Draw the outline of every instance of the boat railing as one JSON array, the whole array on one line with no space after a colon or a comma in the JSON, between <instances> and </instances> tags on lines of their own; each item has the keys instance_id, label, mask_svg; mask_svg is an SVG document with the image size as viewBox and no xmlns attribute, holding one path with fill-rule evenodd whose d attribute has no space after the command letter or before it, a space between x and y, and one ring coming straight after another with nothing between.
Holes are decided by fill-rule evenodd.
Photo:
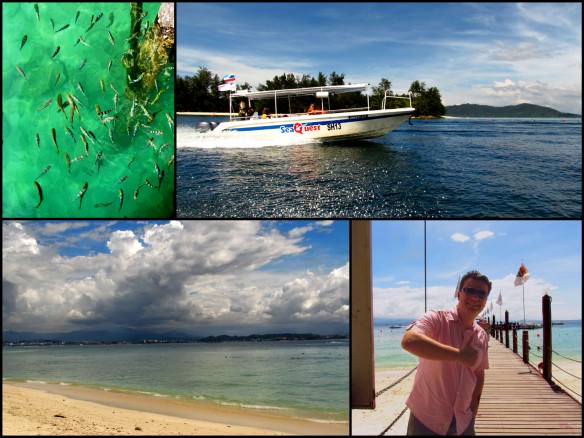
<instances>
[{"instance_id":1,"label":"boat railing","mask_svg":"<svg viewBox=\"0 0 584 438\"><path fill-rule=\"evenodd\" d=\"M402 99L410 100L409 101L409 106L411 109L412 105L411 98L412 97L411 93L408 93L409 97L405 97L392 95L390 93L392 92L389 90L385 90L385 93L382 102L382 109L385 110L386 108L386 104L387 98Z\"/></svg>"},{"instance_id":2,"label":"boat railing","mask_svg":"<svg viewBox=\"0 0 584 438\"><path fill-rule=\"evenodd\" d=\"M268 116L268 119L282 118L311 115L330 114L350 112L357 111L366 111L370 109L367 107L357 107L353 108L348 108L329 110L325 110L321 112L315 112L311 113L307 112L289 113L275 113ZM251 119L249 116L235 116L233 115L230 120L231 121L262 120L261 114Z\"/></svg>"}]
</instances>

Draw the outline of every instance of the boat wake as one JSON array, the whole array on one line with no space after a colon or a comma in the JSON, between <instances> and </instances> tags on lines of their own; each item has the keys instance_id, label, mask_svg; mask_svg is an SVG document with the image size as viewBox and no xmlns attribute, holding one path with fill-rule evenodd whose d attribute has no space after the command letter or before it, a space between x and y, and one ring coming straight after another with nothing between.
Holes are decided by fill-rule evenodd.
<instances>
[{"instance_id":1,"label":"boat wake","mask_svg":"<svg viewBox=\"0 0 584 438\"><path fill-rule=\"evenodd\" d=\"M225 149L244 148L259 148L279 146L286 146L302 144L320 144L320 141L313 139L307 139L299 144L298 139L288 139L281 136L273 137L255 138L257 139L247 138L243 139L236 133L214 133L210 131L204 131L198 130L191 127L178 127L177 132L177 148L181 149L197 148L208 149L227 148Z\"/></svg>"}]
</instances>

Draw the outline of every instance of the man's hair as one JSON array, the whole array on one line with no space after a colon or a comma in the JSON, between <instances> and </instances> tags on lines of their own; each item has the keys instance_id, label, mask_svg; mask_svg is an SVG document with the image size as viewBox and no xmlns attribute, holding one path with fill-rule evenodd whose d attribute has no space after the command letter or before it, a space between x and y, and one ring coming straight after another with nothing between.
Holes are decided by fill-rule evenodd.
<instances>
[{"instance_id":1,"label":"man's hair","mask_svg":"<svg viewBox=\"0 0 584 438\"><path fill-rule=\"evenodd\" d=\"M462 288L464 284L467 279L473 279L477 281L481 282L487 285L488 287L488 292L490 293L492 287L492 283L491 283L486 275L480 273L479 271L474 270L468 272L462 277L460 282L459 289L463 289Z\"/></svg>"}]
</instances>

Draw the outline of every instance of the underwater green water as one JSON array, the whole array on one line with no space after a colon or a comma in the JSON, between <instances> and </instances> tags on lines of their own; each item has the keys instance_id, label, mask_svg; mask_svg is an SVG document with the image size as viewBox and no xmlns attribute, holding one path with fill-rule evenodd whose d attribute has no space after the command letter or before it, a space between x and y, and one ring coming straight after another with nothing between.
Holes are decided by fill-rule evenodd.
<instances>
[{"instance_id":1,"label":"underwater green water","mask_svg":"<svg viewBox=\"0 0 584 438\"><path fill-rule=\"evenodd\" d=\"M3 138L2 143L3 171L3 218L35 217L88 218L118 217L139 218L164 218L172 216L174 211L174 162L169 162L174 155L174 64L169 64L160 70L154 86L142 95L143 99L133 99L129 84L130 80L139 80L139 75L129 78L122 61L123 53L130 49L130 3L38 3L39 21L33 3L3 3L2 23L3 67ZM146 25L152 25L161 3L143 3L143 10L148 13L141 22L142 31L135 36L140 40L144 38ZM71 122L70 105L65 93L78 105ZM57 101L60 94L66 114L59 110ZM88 187L80 200L76 198L86 183ZM52 128L55 132L57 147L52 140ZM88 30L92 23L102 13L101 18ZM40 109L50 98L51 102L46 108ZM87 151L81 135L88 141ZM16 67L26 75L26 80Z\"/></svg>"}]
</instances>

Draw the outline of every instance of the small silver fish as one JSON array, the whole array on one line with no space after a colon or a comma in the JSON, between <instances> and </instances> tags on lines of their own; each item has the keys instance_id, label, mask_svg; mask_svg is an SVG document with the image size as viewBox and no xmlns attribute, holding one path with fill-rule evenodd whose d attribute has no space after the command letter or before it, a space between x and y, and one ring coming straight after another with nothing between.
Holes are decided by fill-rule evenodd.
<instances>
[{"instance_id":1,"label":"small silver fish","mask_svg":"<svg viewBox=\"0 0 584 438\"><path fill-rule=\"evenodd\" d=\"M56 31L56 33L60 32L60 31L64 30L70 26L71 25L67 24L65 25Z\"/></svg>"},{"instance_id":2,"label":"small silver fish","mask_svg":"<svg viewBox=\"0 0 584 438\"><path fill-rule=\"evenodd\" d=\"M50 17L50 21L52 25L52 30L54 31L55 24L53 19L51 18Z\"/></svg>"},{"instance_id":3,"label":"small silver fish","mask_svg":"<svg viewBox=\"0 0 584 438\"><path fill-rule=\"evenodd\" d=\"M170 168L170 167L174 161L175 159L175 155L173 154L171 158L170 158L168 162L168 167L166 168Z\"/></svg>"},{"instance_id":4,"label":"small silver fish","mask_svg":"<svg viewBox=\"0 0 584 438\"><path fill-rule=\"evenodd\" d=\"M124 194L123 189L120 188L119 191L119 196L120 200L119 211L121 211L123 204L124 198Z\"/></svg>"},{"instance_id":5,"label":"small silver fish","mask_svg":"<svg viewBox=\"0 0 584 438\"><path fill-rule=\"evenodd\" d=\"M112 205L113 202L109 202L107 203L98 203L93 206L96 208L100 208L107 207L111 205Z\"/></svg>"},{"instance_id":6,"label":"small silver fish","mask_svg":"<svg viewBox=\"0 0 584 438\"><path fill-rule=\"evenodd\" d=\"M124 176L118 180L116 184L120 184L125 181L128 177L126 174L125 176Z\"/></svg>"},{"instance_id":7,"label":"small silver fish","mask_svg":"<svg viewBox=\"0 0 584 438\"><path fill-rule=\"evenodd\" d=\"M80 11L77 11L75 19L75 25L77 22L78 18L80 14Z\"/></svg>"},{"instance_id":8,"label":"small silver fish","mask_svg":"<svg viewBox=\"0 0 584 438\"><path fill-rule=\"evenodd\" d=\"M20 50L22 50L22 49L26 43L27 41L27 37L28 39L27 35L24 35L22 39L21 44Z\"/></svg>"},{"instance_id":9,"label":"small silver fish","mask_svg":"<svg viewBox=\"0 0 584 438\"><path fill-rule=\"evenodd\" d=\"M164 178L164 175L165 173L163 169L160 174L158 176L158 189L160 189L162 182Z\"/></svg>"},{"instance_id":10,"label":"small silver fish","mask_svg":"<svg viewBox=\"0 0 584 438\"><path fill-rule=\"evenodd\" d=\"M111 70L112 62L111 58L108 64L108 72Z\"/></svg>"},{"instance_id":11,"label":"small silver fish","mask_svg":"<svg viewBox=\"0 0 584 438\"><path fill-rule=\"evenodd\" d=\"M133 101L130 113L130 117L133 117L134 116L135 106L135 102L136 100L134 95L133 97ZM18 66L17 67L18 69ZM20 72L20 69L19 70Z\"/></svg>"},{"instance_id":12,"label":"small silver fish","mask_svg":"<svg viewBox=\"0 0 584 438\"><path fill-rule=\"evenodd\" d=\"M43 170L40 175L36 178L35 177L35 181L39 179L44 175L51 169L51 165L47 165Z\"/></svg>"},{"instance_id":13,"label":"small silver fish","mask_svg":"<svg viewBox=\"0 0 584 438\"><path fill-rule=\"evenodd\" d=\"M77 84L78 89L82 92L83 95L87 97L82 85L79 81Z\"/></svg>"},{"instance_id":14,"label":"small silver fish","mask_svg":"<svg viewBox=\"0 0 584 438\"><path fill-rule=\"evenodd\" d=\"M38 110L37 108L37 112L39 112L46 108L47 107L52 103L52 98L49 98Z\"/></svg>"},{"instance_id":15,"label":"small silver fish","mask_svg":"<svg viewBox=\"0 0 584 438\"><path fill-rule=\"evenodd\" d=\"M135 158L134 156L129 162L127 166L129 169L131 165L134 161L135 159Z\"/></svg>"},{"instance_id":16,"label":"small silver fish","mask_svg":"<svg viewBox=\"0 0 584 438\"><path fill-rule=\"evenodd\" d=\"M52 56L52 58L53 58L58 54L60 50L60 46L58 46Z\"/></svg>"},{"instance_id":17,"label":"small silver fish","mask_svg":"<svg viewBox=\"0 0 584 438\"><path fill-rule=\"evenodd\" d=\"M79 209L81 209L82 201L85 194L88 188L88 182L85 182L81 190L78 194L74 201L78 199L80 199L80 202Z\"/></svg>"},{"instance_id":18,"label":"small silver fish","mask_svg":"<svg viewBox=\"0 0 584 438\"><path fill-rule=\"evenodd\" d=\"M91 45L86 42L85 41L82 36L80 36L78 42L80 42L84 45L88 47L91 47Z\"/></svg>"},{"instance_id":19,"label":"small silver fish","mask_svg":"<svg viewBox=\"0 0 584 438\"><path fill-rule=\"evenodd\" d=\"M59 152L60 154L56 138L56 131L54 127L53 129L52 127L51 132L52 139L55 145L58 154Z\"/></svg>"},{"instance_id":20,"label":"small silver fish","mask_svg":"<svg viewBox=\"0 0 584 438\"><path fill-rule=\"evenodd\" d=\"M145 185L147 184L142 184L135 190L134 195L134 200L136 200L139 194L139 190Z\"/></svg>"},{"instance_id":21,"label":"small silver fish","mask_svg":"<svg viewBox=\"0 0 584 438\"><path fill-rule=\"evenodd\" d=\"M162 153L163 150L171 144L171 142L168 142L160 146L159 151L157 152Z\"/></svg>"},{"instance_id":22,"label":"small silver fish","mask_svg":"<svg viewBox=\"0 0 584 438\"><path fill-rule=\"evenodd\" d=\"M81 63L79 69L80 71L85 65L87 60L85 57Z\"/></svg>"},{"instance_id":23,"label":"small silver fish","mask_svg":"<svg viewBox=\"0 0 584 438\"><path fill-rule=\"evenodd\" d=\"M100 169L102 162L103 151L99 151L97 155L96 156L95 164L97 165L98 169L98 174Z\"/></svg>"},{"instance_id":24,"label":"small silver fish","mask_svg":"<svg viewBox=\"0 0 584 438\"><path fill-rule=\"evenodd\" d=\"M35 3L34 7L37 17L37 18L40 23L40 16L39 11L38 4Z\"/></svg>"},{"instance_id":25,"label":"small silver fish","mask_svg":"<svg viewBox=\"0 0 584 438\"><path fill-rule=\"evenodd\" d=\"M43 196L42 189L40 185L37 181L34 181L35 186L37 190L39 197L40 198L38 203L36 206L38 209L43 201Z\"/></svg>"},{"instance_id":26,"label":"small silver fish","mask_svg":"<svg viewBox=\"0 0 584 438\"><path fill-rule=\"evenodd\" d=\"M145 73L143 73L139 75L137 79L133 80L132 79L129 74L128 77L129 83L134 83L138 82L143 78L144 74Z\"/></svg>"},{"instance_id":27,"label":"small silver fish","mask_svg":"<svg viewBox=\"0 0 584 438\"><path fill-rule=\"evenodd\" d=\"M16 68L18 72L22 75L25 80L27 79L25 74L23 70L17 65L16 64Z\"/></svg>"},{"instance_id":28,"label":"small silver fish","mask_svg":"<svg viewBox=\"0 0 584 438\"><path fill-rule=\"evenodd\" d=\"M107 26L105 26L109 28L113 23L114 21L114 14L115 13L111 12L108 17L109 17L109 22Z\"/></svg>"},{"instance_id":29,"label":"small silver fish","mask_svg":"<svg viewBox=\"0 0 584 438\"><path fill-rule=\"evenodd\" d=\"M100 84L102 92L102 96L103 96L105 92L105 87L104 82L101 78L100 80Z\"/></svg>"},{"instance_id":30,"label":"small silver fish","mask_svg":"<svg viewBox=\"0 0 584 438\"><path fill-rule=\"evenodd\" d=\"M71 163L70 158L68 154L69 153L65 153L65 159L69 174L71 169L71 167L70 169Z\"/></svg>"},{"instance_id":31,"label":"small silver fish","mask_svg":"<svg viewBox=\"0 0 584 438\"><path fill-rule=\"evenodd\" d=\"M55 81L54 86L56 86L60 78L60 74L61 75L59 71L56 76L56 77Z\"/></svg>"},{"instance_id":32,"label":"small silver fish","mask_svg":"<svg viewBox=\"0 0 584 438\"><path fill-rule=\"evenodd\" d=\"M67 127L66 126L64 127L66 134L70 135L74 142L76 143L76 140L74 135L71 130Z\"/></svg>"},{"instance_id":33,"label":"small silver fish","mask_svg":"<svg viewBox=\"0 0 584 438\"><path fill-rule=\"evenodd\" d=\"M40 138L38 133L36 133L36 140L38 149L40 150Z\"/></svg>"},{"instance_id":34,"label":"small silver fish","mask_svg":"<svg viewBox=\"0 0 584 438\"><path fill-rule=\"evenodd\" d=\"M115 46L115 41L113 37L113 36L109 30L106 32L108 32L109 40L111 44Z\"/></svg>"},{"instance_id":35,"label":"small silver fish","mask_svg":"<svg viewBox=\"0 0 584 438\"><path fill-rule=\"evenodd\" d=\"M147 185L151 188L155 188L157 187L153 186L147 178L145 178L145 181Z\"/></svg>"},{"instance_id":36,"label":"small silver fish","mask_svg":"<svg viewBox=\"0 0 584 438\"><path fill-rule=\"evenodd\" d=\"M172 128L173 124L174 126L174 121L173 121L171 116L167 113L166 112L167 121L168 119L169 128L173 129Z\"/></svg>"},{"instance_id":37,"label":"small silver fish","mask_svg":"<svg viewBox=\"0 0 584 438\"><path fill-rule=\"evenodd\" d=\"M119 99L119 95L116 93L114 96L114 109L117 113L117 104Z\"/></svg>"}]
</instances>

